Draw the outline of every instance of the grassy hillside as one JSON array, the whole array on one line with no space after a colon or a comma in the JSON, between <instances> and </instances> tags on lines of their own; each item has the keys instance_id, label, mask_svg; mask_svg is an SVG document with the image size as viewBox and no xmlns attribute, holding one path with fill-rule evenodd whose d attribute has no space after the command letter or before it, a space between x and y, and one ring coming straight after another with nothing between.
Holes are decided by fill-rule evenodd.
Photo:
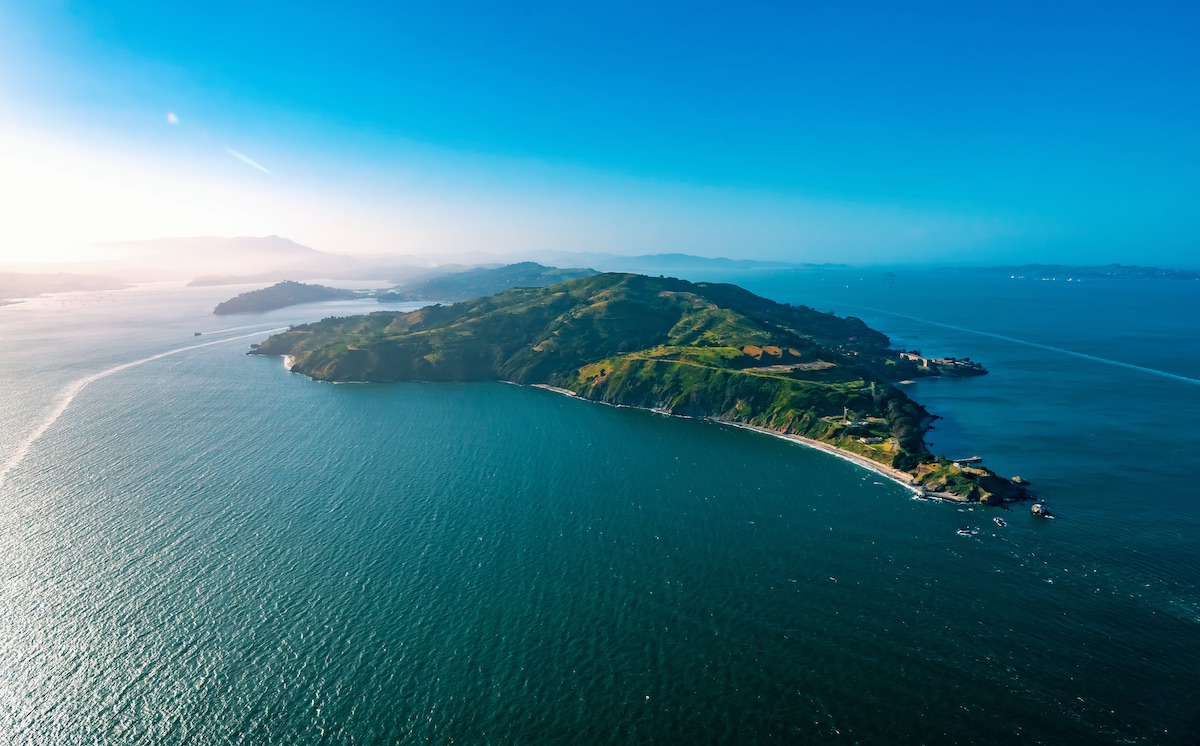
<instances>
[{"instance_id":1,"label":"grassy hillside","mask_svg":"<svg viewBox=\"0 0 1200 746\"><path fill-rule=\"evenodd\" d=\"M254 352L295 356L293 370L327 381L494 380L551 384L597 400L665 410L672 413L721 418L815 438L908 472L931 459L922 440L930 415L889 382L910 372L899 365L887 337L854 318L842 318L806 307L775 303L735 286L610 273L541 288L522 288L449 306L434 306L407 313L382 312L303 325L267 339Z\"/></svg>"}]
</instances>

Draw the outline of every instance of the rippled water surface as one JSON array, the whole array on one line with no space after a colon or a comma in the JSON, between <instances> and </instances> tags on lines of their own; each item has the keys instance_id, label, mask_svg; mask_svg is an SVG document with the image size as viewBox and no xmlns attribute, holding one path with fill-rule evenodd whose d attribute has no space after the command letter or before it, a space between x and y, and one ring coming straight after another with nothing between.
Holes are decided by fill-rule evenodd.
<instances>
[{"instance_id":1,"label":"rippled water surface","mask_svg":"<svg viewBox=\"0 0 1200 746\"><path fill-rule=\"evenodd\" d=\"M149 287L52 297L1 308L0 485L0 742L19 744L277 744L670 742L1193 743L1200 734L1200 511L1194 475L1200 415L1200 294L1188 283L1029 284L958 280L938 304L915 298L893 278L826 275L753 277L744 284L773 298L861 316L901 344L981 360L993 373L980 379L919 381L910 392L942 417L930 438L940 453L985 455L994 469L1031 478L1061 517L1037 522L1025 513L914 502L902 488L832 457L755 433L573 400L544 391L500 384L316 384L243 351L272 327L378 307L349 301L218 319L208 313L230 288ZM964 523L983 528L975 538L955 534Z\"/></svg>"}]
</instances>

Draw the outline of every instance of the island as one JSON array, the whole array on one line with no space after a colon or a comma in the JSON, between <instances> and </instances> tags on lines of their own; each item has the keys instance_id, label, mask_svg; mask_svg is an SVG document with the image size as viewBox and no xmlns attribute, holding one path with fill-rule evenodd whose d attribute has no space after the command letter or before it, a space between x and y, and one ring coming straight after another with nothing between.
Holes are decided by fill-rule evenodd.
<instances>
[{"instance_id":1,"label":"island","mask_svg":"<svg viewBox=\"0 0 1200 746\"><path fill-rule=\"evenodd\" d=\"M213 312L216 315L263 312L305 303L335 300L347 300L356 298L361 296L355 291L289 281L283 281L269 287L243 293L217 305Z\"/></svg>"},{"instance_id":2,"label":"island","mask_svg":"<svg viewBox=\"0 0 1200 746\"><path fill-rule=\"evenodd\" d=\"M451 272L407 283L396 282L397 287L392 290L379 293L377 297L382 302L435 301L458 301L492 295L514 287L540 287L599 274L595 270L584 268L565 268L550 267L534 262L522 262L496 267L478 267Z\"/></svg>"},{"instance_id":3,"label":"island","mask_svg":"<svg viewBox=\"0 0 1200 746\"><path fill-rule=\"evenodd\" d=\"M1028 487L992 473L974 460L959 463L930 454L924 439L934 417L892 383L937 372L891 349L889 338L858 319L772 301L733 285L610 272L542 288L521 288L448 306L436 305L409 312L377 312L296 326L252 346L251 354L287 356L292 370L321 381L346 382L499 380L541 386L586 399L717 421L796 439L860 463L904 484L919 495L992 504L1031 498Z\"/></svg>"}]
</instances>

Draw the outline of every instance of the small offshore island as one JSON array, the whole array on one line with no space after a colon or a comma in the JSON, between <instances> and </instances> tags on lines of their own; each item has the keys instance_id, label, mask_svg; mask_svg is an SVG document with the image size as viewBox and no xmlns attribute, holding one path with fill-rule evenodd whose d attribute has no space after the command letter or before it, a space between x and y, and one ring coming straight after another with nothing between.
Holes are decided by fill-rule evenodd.
<instances>
[{"instance_id":1,"label":"small offshore island","mask_svg":"<svg viewBox=\"0 0 1200 746\"><path fill-rule=\"evenodd\" d=\"M242 293L217 305L213 311L213 315L226 315L244 313L259 313L305 303L339 300L347 300L360 297L360 293L354 291L313 284L308 284L291 281L283 281L266 288Z\"/></svg>"},{"instance_id":2,"label":"small offshore island","mask_svg":"<svg viewBox=\"0 0 1200 746\"><path fill-rule=\"evenodd\" d=\"M892 383L943 372L954 358L933 359L891 349L889 338L859 320L768 300L734 285L610 272L540 288L520 288L447 306L436 305L409 312L378 312L297 326L253 346L251 354L290 356L292 370L322 381L348 382L497 380L548 387L591 400L713 420L800 440L851 459L900 482L922 495L995 504L1032 498L1023 480L1002 478L985 468L933 456L924 442L933 416ZM986 372L976 362L954 361L972 376Z\"/></svg>"}]
</instances>

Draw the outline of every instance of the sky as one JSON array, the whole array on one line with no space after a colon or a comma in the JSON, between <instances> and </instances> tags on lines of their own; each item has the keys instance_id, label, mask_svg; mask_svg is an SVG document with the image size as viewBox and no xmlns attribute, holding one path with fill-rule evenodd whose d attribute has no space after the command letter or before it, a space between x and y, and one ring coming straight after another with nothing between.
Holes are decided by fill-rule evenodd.
<instances>
[{"instance_id":1,"label":"sky","mask_svg":"<svg viewBox=\"0 0 1200 746\"><path fill-rule=\"evenodd\" d=\"M1135 263L1177 267L1200 266L1200 46L1194 42L1200 11L1195 3L656 2L234 3L0 1L0 260L21 261L66 254L89 242L195 235L282 235L323 251L440 254L556 250L637 254L670 252L804 262Z\"/></svg>"}]
</instances>

